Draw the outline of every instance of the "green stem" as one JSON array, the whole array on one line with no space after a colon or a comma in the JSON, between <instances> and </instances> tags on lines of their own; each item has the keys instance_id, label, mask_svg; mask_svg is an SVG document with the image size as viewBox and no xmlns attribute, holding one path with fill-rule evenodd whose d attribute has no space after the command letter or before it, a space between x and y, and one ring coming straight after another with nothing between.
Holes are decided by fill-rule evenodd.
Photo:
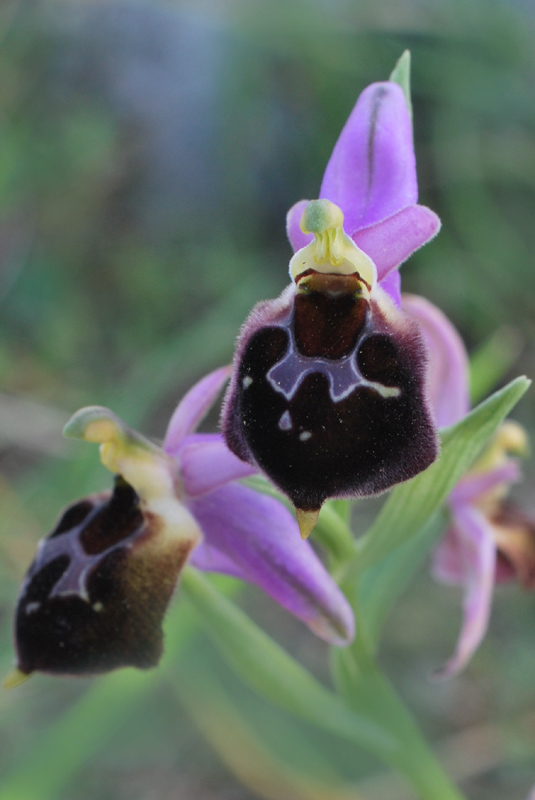
<instances>
[{"instance_id":1,"label":"green stem","mask_svg":"<svg viewBox=\"0 0 535 800\"><path fill-rule=\"evenodd\" d=\"M349 526L351 516L351 512L353 503L351 500L344 500L346 499L339 500L335 499L328 502L328 506L332 508L341 519Z\"/></svg>"},{"instance_id":2,"label":"green stem","mask_svg":"<svg viewBox=\"0 0 535 800\"><path fill-rule=\"evenodd\" d=\"M430 747L425 740L411 714L386 677L380 670L373 656L373 640L368 634L367 620L363 616L355 580L345 579L341 587L354 609L358 634L354 643L348 648L333 650L334 678L339 692L349 707L373 720L395 738L397 747L387 755L387 762L400 772L412 786L422 800L463 800L463 796L450 780ZM335 538L340 518L332 511L332 517L324 518L325 527L332 523L331 537Z\"/></svg>"},{"instance_id":3,"label":"green stem","mask_svg":"<svg viewBox=\"0 0 535 800\"><path fill-rule=\"evenodd\" d=\"M421 800L464 800L463 796L450 780L433 752L421 734L412 716L390 683L358 640L351 648L336 651L334 662L335 679L340 692L350 707L358 709L390 732L397 741L398 747L390 754L389 763L399 771L414 788Z\"/></svg>"},{"instance_id":4,"label":"green stem","mask_svg":"<svg viewBox=\"0 0 535 800\"><path fill-rule=\"evenodd\" d=\"M350 511L349 502L346 509L333 503L344 503L348 501L331 501L323 505L318 521L313 533L314 540L324 547L334 563L333 567L344 564L354 558L356 552L355 541L351 530L348 524L348 519ZM343 515L338 512L343 511Z\"/></svg>"},{"instance_id":5,"label":"green stem","mask_svg":"<svg viewBox=\"0 0 535 800\"><path fill-rule=\"evenodd\" d=\"M379 681L383 693L382 702L396 718L396 726L401 746L397 768L405 775L418 793L422 800L465 800L464 796L452 782L419 730L411 715L391 685L380 672Z\"/></svg>"}]
</instances>

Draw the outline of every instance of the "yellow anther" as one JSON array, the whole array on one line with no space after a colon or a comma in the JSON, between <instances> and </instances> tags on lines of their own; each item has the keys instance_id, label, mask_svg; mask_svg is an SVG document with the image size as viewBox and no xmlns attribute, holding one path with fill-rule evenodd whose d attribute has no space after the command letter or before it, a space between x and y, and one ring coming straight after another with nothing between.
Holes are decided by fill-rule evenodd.
<instances>
[{"instance_id":1,"label":"yellow anther","mask_svg":"<svg viewBox=\"0 0 535 800\"><path fill-rule=\"evenodd\" d=\"M138 495L143 512L152 515L145 520L152 529L152 547L167 547L169 541L179 543L184 556L202 540L202 533L195 519L181 500L178 493L177 470L174 460L161 448L125 424L120 418L107 408L94 406L81 409L71 419L64 428L65 435L100 444L100 455L103 465L112 472L122 476Z\"/></svg>"},{"instance_id":2,"label":"yellow anther","mask_svg":"<svg viewBox=\"0 0 535 800\"><path fill-rule=\"evenodd\" d=\"M376 269L372 260L362 251L355 244L344 232L343 227L344 215L340 208L329 200L322 199L309 202L304 209L300 223L301 230L305 233L313 233L314 241L297 252L290 262L290 275L294 281L307 270L332 274L349 275L357 272L366 284L370 287L376 282Z\"/></svg>"},{"instance_id":3,"label":"yellow anther","mask_svg":"<svg viewBox=\"0 0 535 800\"><path fill-rule=\"evenodd\" d=\"M119 429L117 423L113 420L109 418L99 419L91 420L85 429L83 437L86 441L98 443L111 442L115 441L118 437Z\"/></svg>"},{"instance_id":4,"label":"yellow anther","mask_svg":"<svg viewBox=\"0 0 535 800\"><path fill-rule=\"evenodd\" d=\"M81 409L71 419L64 428L64 435L100 444L100 456L103 465L113 473L122 475L145 502L164 496L174 496L174 469L172 459L159 447L129 427L109 409L95 406Z\"/></svg>"},{"instance_id":5,"label":"yellow anther","mask_svg":"<svg viewBox=\"0 0 535 800\"><path fill-rule=\"evenodd\" d=\"M495 445L502 448L503 451L511 455L515 455L525 457L529 456L529 438L527 432L520 424L513 421L508 420L502 424L497 433Z\"/></svg>"},{"instance_id":6,"label":"yellow anther","mask_svg":"<svg viewBox=\"0 0 535 800\"><path fill-rule=\"evenodd\" d=\"M521 425L513 421L507 420L501 425L486 449L474 465L471 472L476 472L498 468L504 464L509 456L526 457L529 455L529 439L526 431Z\"/></svg>"}]
</instances>

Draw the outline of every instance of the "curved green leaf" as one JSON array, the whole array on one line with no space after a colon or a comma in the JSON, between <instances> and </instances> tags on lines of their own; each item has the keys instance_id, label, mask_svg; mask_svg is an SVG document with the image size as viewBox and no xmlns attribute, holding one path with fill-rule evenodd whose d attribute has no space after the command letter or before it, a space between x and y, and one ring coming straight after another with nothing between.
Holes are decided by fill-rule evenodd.
<instances>
[{"instance_id":1,"label":"curved green leaf","mask_svg":"<svg viewBox=\"0 0 535 800\"><path fill-rule=\"evenodd\" d=\"M416 534L445 501L449 494L503 420L524 394L530 385L530 381L524 377L520 377L482 403L456 425L442 432L442 450L439 459L426 470L415 478L395 488L368 532L357 543L357 554L346 569L345 580L349 580L386 556Z\"/></svg>"},{"instance_id":2,"label":"curved green leaf","mask_svg":"<svg viewBox=\"0 0 535 800\"><path fill-rule=\"evenodd\" d=\"M182 587L198 612L204 626L229 663L242 678L247 683L265 697L290 712L325 730L355 742L377 754L384 759L390 760L398 745L390 734L365 715L348 710L339 698L320 683L230 601L219 593L206 577L190 568L183 573Z\"/></svg>"}]
</instances>

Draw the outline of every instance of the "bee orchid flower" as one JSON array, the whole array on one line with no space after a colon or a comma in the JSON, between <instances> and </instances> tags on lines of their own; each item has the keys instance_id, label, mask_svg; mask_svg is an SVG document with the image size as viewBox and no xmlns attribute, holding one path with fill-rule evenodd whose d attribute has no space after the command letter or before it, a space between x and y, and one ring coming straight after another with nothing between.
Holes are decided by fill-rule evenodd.
<instances>
[{"instance_id":1,"label":"bee orchid flower","mask_svg":"<svg viewBox=\"0 0 535 800\"><path fill-rule=\"evenodd\" d=\"M242 460L259 467L294 504L303 538L310 533L326 498L376 495L424 470L436 457L438 448L426 391L427 352L417 324L400 310L399 265L440 230L439 218L427 208L417 204L418 190L409 101L400 85L392 80L368 86L358 99L329 160L317 200L301 200L288 212L287 232L295 253L289 264L292 282L278 299L258 304L245 322L237 343L233 376L225 399L222 426L229 448Z\"/></svg>"},{"instance_id":2,"label":"bee orchid flower","mask_svg":"<svg viewBox=\"0 0 535 800\"><path fill-rule=\"evenodd\" d=\"M511 486L522 478L518 457L527 455L527 434L517 423L505 421L481 456L457 485L449 497L450 525L433 554L432 567L434 576L442 583L462 587L464 592L463 609L463 622L454 654L437 673L437 677L450 677L460 672L472 657L485 635L488 626L495 583L516 579L527 588L535 589L535 520L517 509L508 499ZM403 295L402 308L419 322L431 353L429 380L429 392L438 427L452 426L465 416L469 409L468 374L468 358L460 336L444 314L428 301L420 297Z\"/></svg>"},{"instance_id":3,"label":"bee orchid flower","mask_svg":"<svg viewBox=\"0 0 535 800\"><path fill-rule=\"evenodd\" d=\"M280 502L237 482L254 471L228 451L220 435L193 432L228 379L228 367L205 376L182 400L171 419L162 448L130 428L108 409L95 406L78 411L66 426L66 435L100 444L101 461L115 475L114 490L84 498L66 509L51 534L42 541L21 589L15 619L16 669L5 685L14 685L32 672L91 674L129 665L144 668L156 665L162 653L162 620L186 561L202 570L225 573L256 584L320 636L333 644L346 645L354 636L354 618L349 604L310 546L304 547L294 518Z\"/></svg>"}]
</instances>

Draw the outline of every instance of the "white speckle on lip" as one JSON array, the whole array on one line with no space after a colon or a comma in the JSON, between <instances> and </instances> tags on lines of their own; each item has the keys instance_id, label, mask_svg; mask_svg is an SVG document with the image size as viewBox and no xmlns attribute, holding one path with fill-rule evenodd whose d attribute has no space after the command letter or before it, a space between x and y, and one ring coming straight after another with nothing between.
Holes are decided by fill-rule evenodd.
<instances>
[{"instance_id":1,"label":"white speckle on lip","mask_svg":"<svg viewBox=\"0 0 535 800\"><path fill-rule=\"evenodd\" d=\"M400 396L401 392L400 388L396 387L391 387L385 386L377 382L370 382L369 384L370 388L374 389L381 397L386 398L396 398Z\"/></svg>"},{"instance_id":2,"label":"white speckle on lip","mask_svg":"<svg viewBox=\"0 0 535 800\"><path fill-rule=\"evenodd\" d=\"M290 413L288 410L284 412L279 421L278 426L280 429L286 431L291 429L293 425Z\"/></svg>"},{"instance_id":3,"label":"white speckle on lip","mask_svg":"<svg viewBox=\"0 0 535 800\"><path fill-rule=\"evenodd\" d=\"M25 609L26 614L30 614L36 612L41 607L41 603L39 602L30 602L26 604Z\"/></svg>"},{"instance_id":4,"label":"white speckle on lip","mask_svg":"<svg viewBox=\"0 0 535 800\"><path fill-rule=\"evenodd\" d=\"M312 433L308 431L304 431L299 434L299 440L303 442L307 441L312 437Z\"/></svg>"},{"instance_id":5,"label":"white speckle on lip","mask_svg":"<svg viewBox=\"0 0 535 800\"><path fill-rule=\"evenodd\" d=\"M249 376L245 376L242 381L242 385L244 389L245 389L249 388L252 384L254 379Z\"/></svg>"},{"instance_id":6,"label":"white speckle on lip","mask_svg":"<svg viewBox=\"0 0 535 800\"><path fill-rule=\"evenodd\" d=\"M98 601L92 605L92 609L96 612L100 612L104 610L104 605L102 602Z\"/></svg>"}]
</instances>

